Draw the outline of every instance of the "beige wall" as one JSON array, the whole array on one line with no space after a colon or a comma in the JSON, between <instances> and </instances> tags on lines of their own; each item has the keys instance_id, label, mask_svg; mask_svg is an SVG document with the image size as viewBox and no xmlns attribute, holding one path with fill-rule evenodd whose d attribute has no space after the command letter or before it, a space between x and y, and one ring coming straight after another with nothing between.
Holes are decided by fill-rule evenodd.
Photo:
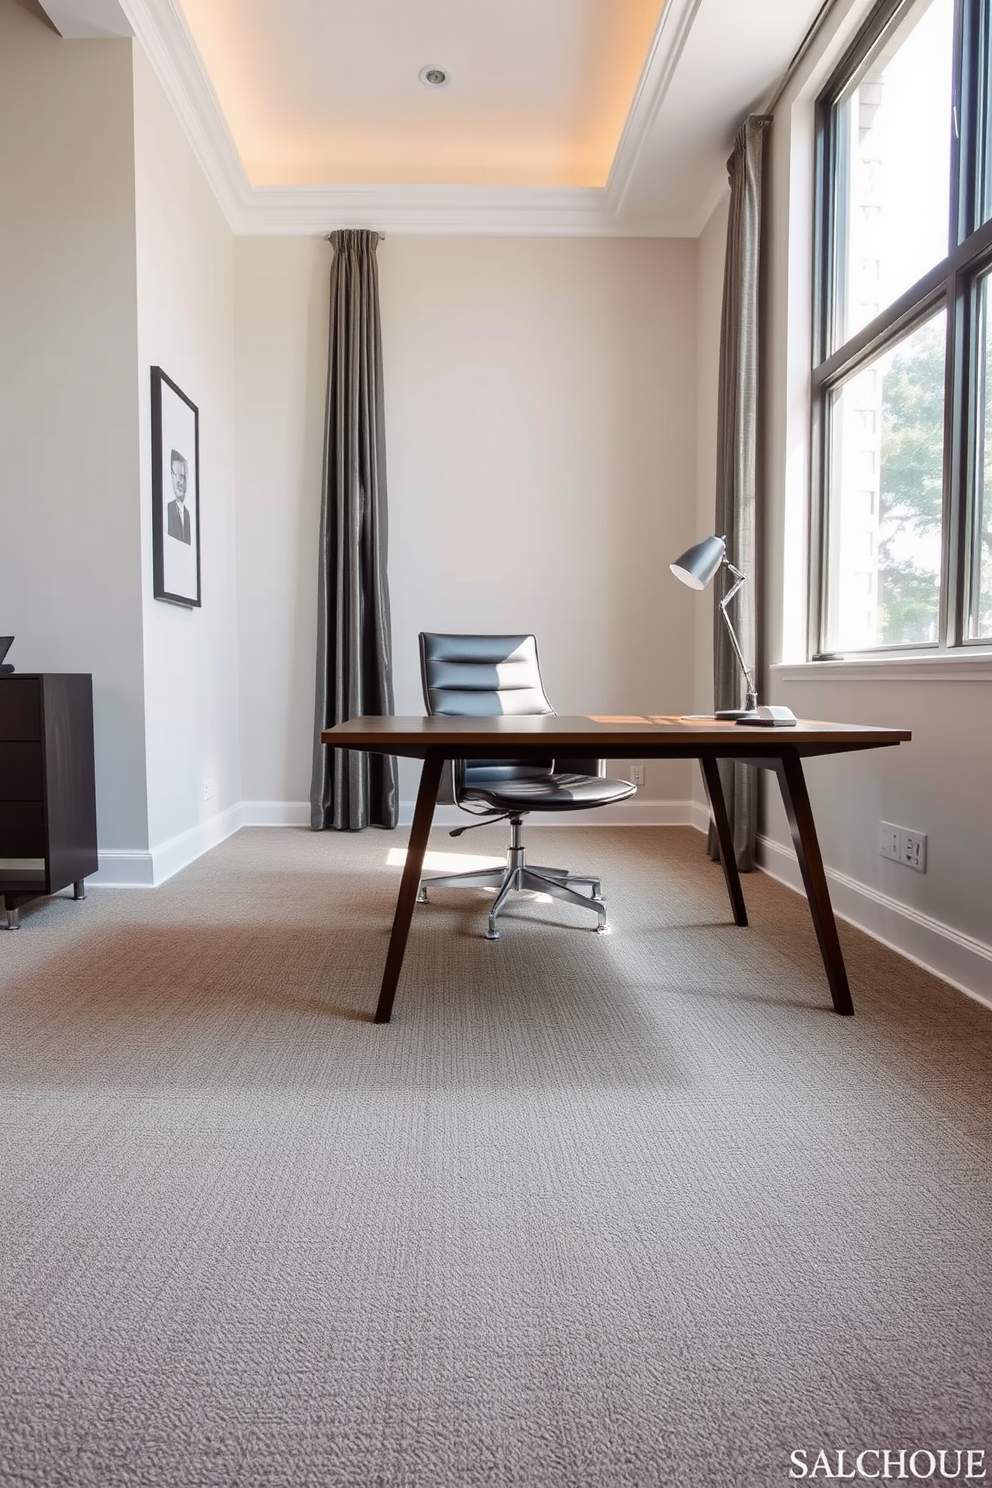
<instances>
[{"instance_id":1,"label":"beige wall","mask_svg":"<svg viewBox=\"0 0 992 1488\"><path fill-rule=\"evenodd\" d=\"M138 335L137 384L140 435L141 587L143 606L149 833L153 854L181 834L200 828L241 801L238 716L235 520L233 236L141 48L135 43L133 67ZM159 365L199 408L200 512L202 608L186 609L153 598L151 536L150 366ZM216 783L216 795L204 802L203 781L210 778Z\"/></svg>"},{"instance_id":2,"label":"beige wall","mask_svg":"<svg viewBox=\"0 0 992 1488\"><path fill-rule=\"evenodd\" d=\"M125 41L63 42L34 6L0 0L0 438L4 476L0 489L0 631L18 637L9 659L20 670L92 672L94 685L99 843L103 849L142 849L147 844L142 676L140 525L137 489L138 458L131 43Z\"/></svg>"},{"instance_id":3,"label":"beige wall","mask_svg":"<svg viewBox=\"0 0 992 1488\"><path fill-rule=\"evenodd\" d=\"M249 238L235 241L237 416L236 462L240 728L243 794L246 801L279 803L308 801L313 733L318 538L322 439L327 360L329 244L309 238Z\"/></svg>"},{"instance_id":4,"label":"beige wall","mask_svg":"<svg viewBox=\"0 0 992 1488\"><path fill-rule=\"evenodd\" d=\"M89 671L94 682L100 882L150 882L210 845L203 819L240 802L234 550L233 238L141 50L129 40L64 41L30 2L0 0L0 198L3 202L3 271L0 277L0 431L7 477L0 496L5 539L0 546L0 629L18 637L11 658L20 670ZM152 600L149 367L161 364L200 406L204 607L190 613ZM191 840L170 862L157 862L162 844L192 833ZM207 775L217 780L217 797L205 806L201 782Z\"/></svg>"},{"instance_id":5,"label":"beige wall","mask_svg":"<svg viewBox=\"0 0 992 1488\"><path fill-rule=\"evenodd\" d=\"M392 611L397 712L422 712L416 643L419 629L536 631L550 695L560 712L688 710L693 700L693 616L666 565L692 527L696 485L696 248L692 242L651 240L447 239L390 237L378 247L386 391ZM247 800L305 801L309 794L314 657L313 622L330 248L320 241L245 239L236 241L240 620L244 793ZM692 771L683 762L649 765L645 796L685 801ZM404 772L403 798L412 795L414 777Z\"/></svg>"}]
</instances>

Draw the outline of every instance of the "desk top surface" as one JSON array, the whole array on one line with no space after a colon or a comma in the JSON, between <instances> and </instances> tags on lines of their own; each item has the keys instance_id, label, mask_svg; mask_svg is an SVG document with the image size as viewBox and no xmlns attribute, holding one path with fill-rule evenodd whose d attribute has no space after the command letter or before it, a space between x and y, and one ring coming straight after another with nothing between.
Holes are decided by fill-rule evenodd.
<instances>
[{"instance_id":1,"label":"desk top surface","mask_svg":"<svg viewBox=\"0 0 992 1488\"><path fill-rule=\"evenodd\" d=\"M615 715L583 716L531 715L486 717L358 717L321 732L322 742L339 747L421 756L439 751L460 757L470 752L485 754L496 745L501 753L538 747L551 751L591 751L610 757L662 754L725 753L733 756L780 754L786 749L810 754L843 752L894 745L911 740L910 730L862 725L800 720L793 726L777 727L737 724L728 720L679 716Z\"/></svg>"}]
</instances>

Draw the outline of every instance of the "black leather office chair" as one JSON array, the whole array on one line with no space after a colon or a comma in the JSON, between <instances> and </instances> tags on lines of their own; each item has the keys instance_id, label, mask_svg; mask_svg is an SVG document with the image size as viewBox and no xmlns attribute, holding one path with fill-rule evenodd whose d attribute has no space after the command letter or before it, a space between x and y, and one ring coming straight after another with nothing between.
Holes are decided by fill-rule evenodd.
<instances>
[{"instance_id":1,"label":"black leather office chair","mask_svg":"<svg viewBox=\"0 0 992 1488\"><path fill-rule=\"evenodd\" d=\"M429 887L496 887L497 893L488 917L487 939L499 939L496 921L512 891L525 890L544 892L598 913L597 931L607 930L607 915L599 878L572 875L565 869L528 866L521 836L522 817L529 811L571 811L603 805L632 796L637 788L630 782L605 778L603 760L569 760L561 771L550 758L542 761L494 759L453 762L453 782L456 804L489 820L509 819L512 833L505 867L434 877L421 881L418 899L426 903ZM553 715L555 711L545 695L540 675L536 640L533 635L471 635L420 633L422 679L427 712L432 715L487 716ZM450 833L455 837L472 828L465 826Z\"/></svg>"}]
</instances>

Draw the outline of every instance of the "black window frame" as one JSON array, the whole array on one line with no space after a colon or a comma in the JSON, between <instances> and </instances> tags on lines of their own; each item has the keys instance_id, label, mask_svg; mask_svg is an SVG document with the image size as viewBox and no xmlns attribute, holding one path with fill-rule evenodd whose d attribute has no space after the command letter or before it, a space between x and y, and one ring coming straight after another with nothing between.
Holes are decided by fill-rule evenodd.
<instances>
[{"instance_id":1,"label":"black window frame","mask_svg":"<svg viewBox=\"0 0 992 1488\"><path fill-rule=\"evenodd\" d=\"M813 660L882 658L897 655L959 654L970 647L988 651L992 638L968 636L972 583L978 583L976 428L982 390L980 289L983 275L992 271L992 133L990 126L992 0L955 0L952 76L953 119L949 121L950 148L948 254L899 297L841 344L831 347L831 329L835 316L838 144L837 107L917 0L879 0L845 53L816 103L815 128L811 489L814 494L810 539L809 654ZM827 543L830 461L830 402L833 391L944 305L948 309L945 367L942 550L937 641L930 643L893 644L838 651L826 650ZM989 281L989 313L992 321L992 285Z\"/></svg>"}]
</instances>

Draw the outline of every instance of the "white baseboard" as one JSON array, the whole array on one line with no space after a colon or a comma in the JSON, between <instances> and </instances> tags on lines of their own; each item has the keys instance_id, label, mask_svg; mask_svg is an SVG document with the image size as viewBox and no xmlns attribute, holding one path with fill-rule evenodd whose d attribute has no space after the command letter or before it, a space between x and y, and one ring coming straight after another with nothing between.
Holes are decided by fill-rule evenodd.
<instances>
[{"instance_id":1,"label":"white baseboard","mask_svg":"<svg viewBox=\"0 0 992 1488\"><path fill-rule=\"evenodd\" d=\"M534 814L528 822L528 828L541 826L644 825L697 825L691 813L694 804L686 801L657 801L640 796L585 812ZM244 826L310 826L310 806L308 802L246 801L242 803ZM434 811L434 825L446 829L469 824L470 816L452 804L439 804ZM415 801L410 799L400 801L398 825L402 828L412 824Z\"/></svg>"},{"instance_id":2,"label":"white baseboard","mask_svg":"<svg viewBox=\"0 0 992 1488\"><path fill-rule=\"evenodd\" d=\"M99 871L86 879L86 887L154 887L154 867L151 851L107 851L100 849L98 853Z\"/></svg>"},{"instance_id":3,"label":"white baseboard","mask_svg":"<svg viewBox=\"0 0 992 1488\"><path fill-rule=\"evenodd\" d=\"M840 872L826 868L834 914L861 929L902 956L944 980L984 1004L992 1008L992 947L908 906ZM762 834L757 840L756 859L761 870L798 893L805 893L795 852Z\"/></svg>"},{"instance_id":4,"label":"white baseboard","mask_svg":"<svg viewBox=\"0 0 992 1488\"><path fill-rule=\"evenodd\" d=\"M99 872L86 880L89 887L156 887L238 830L244 824L242 803L238 803L145 852L99 851Z\"/></svg>"},{"instance_id":5,"label":"white baseboard","mask_svg":"<svg viewBox=\"0 0 992 1488\"><path fill-rule=\"evenodd\" d=\"M244 826L277 826L310 827L310 804L306 801L244 801L242 805Z\"/></svg>"},{"instance_id":6,"label":"white baseboard","mask_svg":"<svg viewBox=\"0 0 992 1488\"><path fill-rule=\"evenodd\" d=\"M638 796L586 811L535 813L527 820L527 829L551 826L630 826L691 825L689 802L653 800ZM470 815L453 804L436 806L433 821L436 826L446 828L469 825ZM415 802L411 800L400 801L398 826L405 827L411 826Z\"/></svg>"},{"instance_id":7,"label":"white baseboard","mask_svg":"<svg viewBox=\"0 0 992 1488\"><path fill-rule=\"evenodd\" d=\"M689 811L689 824L702 833L708 834L711 820L710 808L707 804L693 800L687 803Z\"/></svg>"}]
</instances>

